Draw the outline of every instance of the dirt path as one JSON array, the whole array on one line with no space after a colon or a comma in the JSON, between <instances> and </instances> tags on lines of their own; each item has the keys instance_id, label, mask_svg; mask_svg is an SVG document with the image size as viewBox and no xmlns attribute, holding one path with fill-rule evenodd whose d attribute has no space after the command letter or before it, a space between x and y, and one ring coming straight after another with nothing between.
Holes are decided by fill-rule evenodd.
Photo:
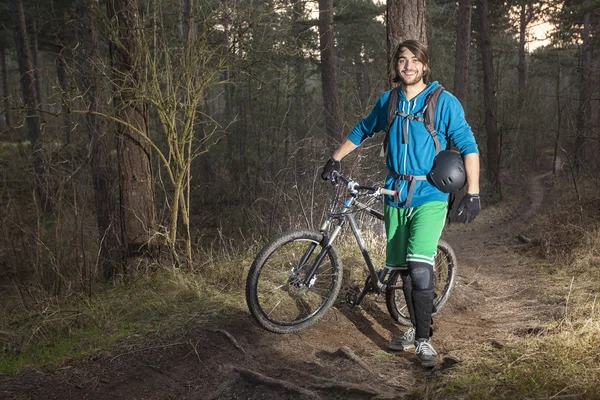
<instances>
[{"instance_id":1,"label":"dirt path","mask_svg":"<svg viewBox=\"0 0 600 400\"><path fill-rule=\"evenodd\" d=\"M273 335L257 327L245 310L232 314L222 321L198 321L197 328L168 337L156 336L123 344L111 354L101 355L87 363L76 363L54 372L30 371L13 378L0 377L0 399L17 399L374 399L401 399L424 379L437 379L445 364L428 371L416 364L414 353L391 353L386 350L387 341L401 331L379 307L366 307L362 310L333 309L317 326L295 335ZM459 259L460 269L455 289L445 310L436 320L435 344L441 356L448 361L451 356L461 359L468 351L488 345L501 346L514 338L536 332L542 322L556 313L557 305L544 299L535 289L538 277L535 269L525 263L515 250L520 244L516 237L521 226L538 212L544 193L540 176L532 180L526 206L492 223L493 217L479 218L471 226L450 226L443 236L453 247Z\"/></svg>"}]
</instances>

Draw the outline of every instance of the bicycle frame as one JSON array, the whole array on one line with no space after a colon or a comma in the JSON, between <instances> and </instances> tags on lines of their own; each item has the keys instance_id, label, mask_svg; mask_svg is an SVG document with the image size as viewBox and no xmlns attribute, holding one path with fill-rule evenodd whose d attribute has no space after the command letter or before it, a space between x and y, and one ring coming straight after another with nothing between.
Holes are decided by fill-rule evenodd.
<instances>
[{"instance_id":1,"label":"bicycle frame","mask_svg":"<svg viewBox=\"0 0 600 400\"><path fill-rule=\"evenodd\" d=\"M359 305L367 291L378 293L385 292L386 287L385 282L385 273L379 276L372 261L366 244L360 233L353 211L351 210L352 206L356 204L361 206L362 210L367 212L378 219L383 221L383 214L367 205L361 203L357 201L358 191L352 187L352 181L348 185L349 194L340 212L336 212L332 209L320 228L320 231L323 235L322 249L310 269L306 275L303 284L309 286L316 272L316 270L347 222L355 238L368 269L370 279L367 280L367 284L356 301L356 305ZM301 266L311 255L317 245L312 244L307 250L301 259ZM330 235L331 227L334 220L338 220ZM374 191L378 194L379 190Z\"/></svg>"}]
</instances>

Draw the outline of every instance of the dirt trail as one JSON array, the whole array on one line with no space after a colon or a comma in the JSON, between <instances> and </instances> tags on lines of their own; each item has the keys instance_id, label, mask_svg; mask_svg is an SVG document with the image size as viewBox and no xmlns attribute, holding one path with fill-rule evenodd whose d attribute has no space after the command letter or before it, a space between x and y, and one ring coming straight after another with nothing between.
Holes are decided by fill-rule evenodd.
<instances>
[{"instance_id":1,"label":"dirt trail","mask_svg":"<svg viewBox=\"0 0 600 400\"><path fill-rule=\"evenodd\" d=\"M418 366L413 352L388 353L386 346L391 336L399 334L400 329L381 308L366 305L362 310L333 309L317 326L295 335L275 335L258 328L244 310L219 321L199 321L196 328L168 337L157 336L123 344L111 354L102 355L85 363L76 363L54 372L29 371L12 378L0 377L0 399L322 399L401 399L424 379L437 379L447 364L428 370ZM536 291L537 271L523 263L515 251L519 229L538 212L544 193L540 175L532 180L526 206L492 224L485 222L491 218L480 218L468 226L450 226L443 236L454 248L461 265L455 289L445 310L436 318L434 344L448 364L451 355L459 359L468 350L488 345L501 346L515 337L535 333L542 322L556 314L557 305Z\"/></svg>"}]
</instances>

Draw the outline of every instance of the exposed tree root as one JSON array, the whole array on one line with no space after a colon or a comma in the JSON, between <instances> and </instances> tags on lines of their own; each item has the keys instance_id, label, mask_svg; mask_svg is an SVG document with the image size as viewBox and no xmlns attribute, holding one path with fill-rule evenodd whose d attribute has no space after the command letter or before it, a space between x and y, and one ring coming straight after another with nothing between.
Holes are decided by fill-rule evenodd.
<instances>
[{"instance_id":1,"label":"exposed tree root","mask_svg":"<svg viewBox=\"0 0 600 400\"><path fill-rule=\"evenodd\" d=\"M335 352L331 354L335 356L340 356L348 359L356 363L368 372L373 373L372 369L357 355L348 347L347 346L343 346Z\"/></svg>"},{"instance_id":2,"label":"exposed tree root","mask_svg":"<svg viewBox=\"0 0 600 400\"><path fill-rule=\"evenodd\" d=\"M239 345L239 344L235 338L235 337L225 330L221 329L217 329L212 331L217 332L224 334L229 340L237 350L238 350L245 355L249 355L241 345Z\"/></svg>"},{"instance_id":3,"label":"exposed tree root","mask_svg":"<svg viewBox=\"0 0 600 400\"><path fill-rule=\"evenodd\" d=\"M288 374L303 378L308 382L316 382L309 385L309 387L325 391L330 391L367 395L377 399L394 398L398 399L398 392L394 389L392 389L393 393L386 391L377 390L368 385L359 384L350 382L335 380L307 373L307 372L291 368L278 369L280 372L284 372ZM407 390L405 386L401 389Z\"/></svg>"},{"instance_id":4,"label":"exposed tree root","mask_svg":"<svg viewBox=\"0 0 600 400\"><path fill-rule=\"evenodd\" d=\"M233 366L232 371L236 372L245 379L251 383L260 384L296 393L301 395L305 398L312 399L322 399L317 393L310 391L290 382L269 377L255 371Z\"/></svg>"},{"instance_id":5,"label":"exposed tree root","mask_svg":"<svg viewBox=\"0 0 600 400\"><path fill-rule=\"evenodd\" d=\"M313 384L309 387L320 390L331 392L338 394L343 394L357 396L357 395L364 396L371 398L397 398L399 396L377 390L367 385L358 384L347 382L329 382L327 383Z\"/></svg>"}]
</instances>

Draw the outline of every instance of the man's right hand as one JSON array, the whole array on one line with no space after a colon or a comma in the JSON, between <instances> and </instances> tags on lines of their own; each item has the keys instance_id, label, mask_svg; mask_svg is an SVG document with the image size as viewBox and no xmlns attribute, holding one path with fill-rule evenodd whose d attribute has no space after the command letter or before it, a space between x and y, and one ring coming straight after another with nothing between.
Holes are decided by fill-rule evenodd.
<instances>
[{"instance_id":1,"label":"man's right hand","mask_svg":"<svg viewBox=\"0 0 600 400\"><path fill-rule=\"evenodd\" d=\"M338 174L341 170L341 166L340 161L336 160L331 157L327 162L323 168L321 175L322 179L325 180L329 180L333 181L333 178L332 173L334 172L338 172Z\"/></svg>"}]
</instances>

